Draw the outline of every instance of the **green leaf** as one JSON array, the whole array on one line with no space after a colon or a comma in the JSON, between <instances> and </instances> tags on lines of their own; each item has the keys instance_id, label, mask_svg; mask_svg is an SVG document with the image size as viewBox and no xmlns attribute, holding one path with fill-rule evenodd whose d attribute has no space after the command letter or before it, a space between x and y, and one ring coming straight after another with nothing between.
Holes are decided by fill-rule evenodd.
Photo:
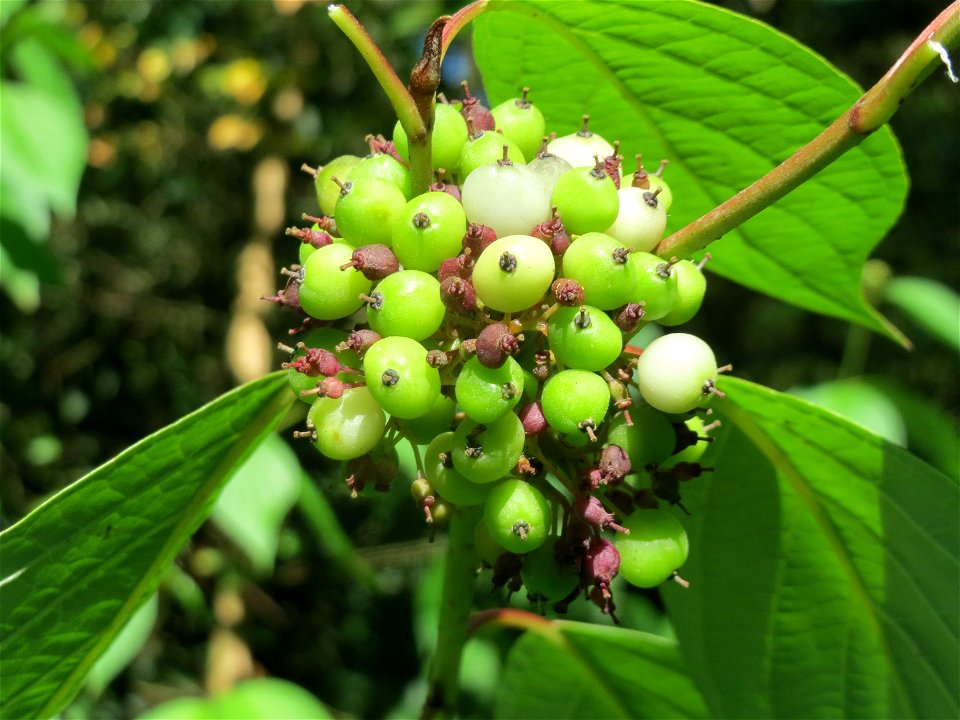
<instances>
[{"instance_id":1,"label":"green leaf","mask_svg":"<svg viewBox=\"0 0 960 720\"><path fill-rule=\"evenodd\" d=\"M494 715L499 718L571 718L626 718L707 717L702 698L688 676L676 642L662 637L625 629L557 620L548 632L527 632L512 646L503 675Z\"/></svg>"},{"instance_id":2,"label":"green leaf","mask_svg":"<svg viewBox=\"0 0 960 720\"><path fill-rule=\"evenodd\" d=\"M138 609L115 637L108 648L97 660L86 679L87 690L94 696L99 696L115 677L126 668L143 647L150 635L156 622L158 613L158 597L156 593Z\"/></svg>"},{"instance_id":3,"label":"green leaf","mask_svg":"<svg viewBox=\"0 0 960 720\"><path fill-rule=\"evenodd\" d=\"M232 719L257 720L327 720L333 717L324 705L305 689L295 684L274 678L261 678L242 682L223 694L210 698L180 698L159 704L139 716L139 720L216 720Z\"/></svg>"},{"instance_id":4,"label":"green leaf","mask_svg":"<svg viewBox=\"0 0 960 720\"><path fill-rule=\"evenodd\" d=\"M960 351L960 296L950 288L933 280L919 277L899 277L891 280L886 288L885 300L907 314L910 319L936 339L956 351Z\"/></svg>"},{"instance_id":5,"label":"green leaf","mask_svg":"<svg viewBox=\"0 0 960 720\"><path fill-rule=\"evenodd\" d=\"M688 591L669 585L662 590L690 669L714 717L957 717L960 691L958 639L958 518L960 511L957 485L898 447L808 402L733 378L724 378L725 399L713 405L725 424L705 462L718 470L684 486L683 502L693 514L686 521L691 540L690 558L680 573L692 584Z\"/></svg>"},{"instance_id":6,"label":"green leaf","mask_svg":"<svg viewBox=\"0 0 960 720\"><path fill-rule=\"evenodd\" d=\"M246 555L257 574L266 575L272 571L276 554L280 528L288 512L296 503L299 496L303 473L296 455L286 442L273 435L268 437L234 474L221 493L213 509L212 519Z\"/></svg>"},{"instance_id":7,"label":"green leaf","mask_svg":"<svg viewBox=\"0 0 960 720\"><path fill-rule=\"evenodd\" d=\"M5 81L0 84L3 101L0 105L0 156L4 157L0 170L0 188L7 190L15 186L18 193L28 193L43 198L53 211L66 216L73 215L81 176L85 167L88 139L79 104L75 97L54 95L40 88L20 83ZM8 202L9 198L0 196L0 204Z\"/></svg>"},{"instance_id":8,"label":"green leaf","mask_svg":"<svg viewBox=\"0 0 960 720\"><path fill-rule=\"evenodd\" d=\"M590 113L592 128L609 140L620 139L628 170L635 153L641 152L653 171L661 157L671 161L664 175L675 195L668 230L677 230L745 188L804 145L857 100L862 91L812 51L763 24L716 7L687 0L666 2L519 0L494 4L477 20L473 47L492 104L517 95L522 85L531 87L530 99L545 113L549 128L561 135L578 130L581 114ZM898 147L889 129L882 129L807 183L712 246L710 269L744 285L803 308L857 322L892 336L897 335L862 298L859 279L863 261L901 213L907 185Z\"/></svg>"},{"instance_id":9,"label":"green leaf","mask_svg":"<svg viewBox=\"0 0 960 720\"><path fill-rule=\"evenodd\" d=\"M792 394L837 413L891 442L904 447L907 442L907 430L903 419L896 405L883 392L869 384L857 379L846 379L818 384L814 386L790 389Z\"/></svg>"},{"instance_id":10,"label":"green leaf","mask_svg":"<svg viewBox=\"0 0 960 720\"><path fill-rule=\"evenodd\" d=\"M20 9L25 4L26 0L6 0L0 4L0 26L5 25L12 15Z\"/></svg>"},{"instance_id":11,"label":"green leaf","mask_svg":"<svg viewBox=\"0 0 960 720\"><path fill-rule=\"evenodd\" d=\"M897 408L905 423L907 434L907 447L913 452L926 460L955 481L960 481L960 444L957 440L958 436L958 421L956 415L948 413L929 398L904 385L886 378L866 378L866 382L884 394Z\"/></svg>"},{"instance_id":12,"label":"green leaf","mask_svg":"<svg viewBox=\"0 0 960 720\"><path fill-rule=\"evenodd\" d=\"M56 713L73 697L89 670L127 620L152 593L177 552L210 511L217 494L234 470L277 424L292 403L284 373L276 373L232 391L138 443L56 495L0 536L3 548L0 587L0 672L4 685L0 713L5 717L45 717Z\"/></svg>"}]
</instances>

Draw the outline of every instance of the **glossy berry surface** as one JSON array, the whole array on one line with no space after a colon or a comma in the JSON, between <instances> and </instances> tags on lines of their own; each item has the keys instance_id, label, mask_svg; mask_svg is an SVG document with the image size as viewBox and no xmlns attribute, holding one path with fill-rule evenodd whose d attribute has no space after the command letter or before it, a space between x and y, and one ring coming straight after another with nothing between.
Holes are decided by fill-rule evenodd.
<instances>
[{"instance_id":1,"label":"glossy berry surface","mask_svg":"<svg viewBox=\"0 0 960 720\"><path fill-rule=\"evenodd\" d=\"M435 107L435 118L431 144L431 161L434 169L442 168L454 174L459 170L461 151L468 138L468 131L466 122L457 109L450 105L439 103ZM398 121L394 127L393 140L399 154L409 161L409 143L405 132Z\"/></svg>"},{"instance_id":2,"label":"glossy berry surface","mask_svg":"<svg viewBox=\"0 0 960 720\"><path fill-rule=\"evenodd\" d=\"M341 194L336 209L335 217L338 229L345 241L355 246L371 244L391 245L391 230L394 217L403 209L407 202L406 198L401 191L392 183L376 179L366 179L355 184L351 182Z\"/></svg>"},{"instance_id":3,"label":"glossy berry surface","mask_svg":"<svg viewBox=\"0 0 960 720\"><path fill-rule=\"evenodd\" d=\"M523 371L519 363L509 356L501 367L494 368L486 367L480 363L479 358L473 357L463 367L457 378L455 388L457 402L469 418L480 423L492 422L511 410L519 403L524 385Z\"/></svg>"},{"instance_id":4,"label":"glossy berry surface","mask_svg":"<svg viewBox=\"0 0 960 720\"><path fill-rule=\"evenodd\" d=\"M314 401L308 414L308 421L313 427L316 434L315 446L325 455L333 459L344 460L359 457L371 451L379 443L384 431L386 419L382 407L364 386L346 390L340 398L320 397Z\"/></svg>"},{"instance_id":5,"label":"glossy berry surface","mask_svg":"<svg viewBox=\"0 0 960 720\"><path fill-rule=\"evenodd\" d=\"M587 305L576 307L561 307L551 317L548 324L548 343L558 362L572 368L588 370L600 370L611 364L619 357L623 347L622 333L607 314L597 308Z\"/></svg>"},{"instance_id":6,"label":"glossy berry surface","mask_svg":"<svg viewBox=\"0 0 960 720\"><path fill-rule=\"evenodd\" d=\"M441 299L439 283L433 275L417 270L403 270L390 275L378 283L371 297L375 300L367 305L367 319L371 328L383 336L401 335L416 340L424 340L439 329L445 315L445 308Z\"/></svg>"},{"instance_id":7,"label":"glossy berry surface","mask_svg":"<svg viewBox=\"0 0 960 720\"><path fill-rule=\"evenodd\" d=\"M630 260L629 250L620 242L602 233L587 233L574 240L563 256L563 276L580 282L585 294L585 302L603 310L611 310L627 304L636 295L638 278L637 267Z\"/></svg>"},{"instance_id":8,"label":"glossy berry surface","mask_svg":"<svg viewBox=\"0 0 960 720\"><path fill-rule=\"evenodd\" d=\"M582 433L585 437L587 424L594 430L605 420L610 399L609 391L606 381L595 373L583 370L571 369L558 372L545 383L541 402L544 416L549 424L559 432L572 435Z\"/></svg>"},{"instance_id":9,"label":"glossy berry surface","mask_svg":"<svg viewBox=\"0 0 960 720\"><path fill-rule=\"evenodd\" d=\"M347 244L336 243L318 249L308 257L303 267L303 280L299 289L299 301L304 311L312 317L321 320L334 320L345 317L359 309L363 303L360 295L369 292L373 283L352 267L342 270L341 266L351 261L353 249Z\"/></svg>"},{"instance_id":10,"label":"glossy berry surface","mask_svg":"<svg viewBox=\"0 0 960 720\"><path fill-rule=\"evenodd\" d=\"M490 485L483 485L470 481L458 472L453 465L452 456L455 444L454 432L445 432L433 439L423 454L426 478L443 498L456 505L469 506L483 503L490 489Z\"/></svg>"},{"instance_id":11,"label":"glossy berry surface","mask_svg":"<svg viewBox=\"0 0 960 720\"><path fill-rule=\"evenodd\" d=\"M491 113L496 123L497 129L501 130L505 136L515 142L525 157L531 158L536 154L544 134L545 128L545 121L541 111L527 99L525 92L523 97L507 100L491 109Z\"/></svg>"},{"instance_id":12,"label":"glossy berry surface","mask_svg":"<svg viewBox=\"0 0 960 720\"><path fill-rule=\"evenodd\" d=\"M541 546L546 540L551 520L550 507L540 490L523 480L510 478L494 486L485 500L483 518L491 538L509 552L520 554L531 552Z\"/></svg>"},{"instance_id":13,"label":"glossy berry surface","mask_svg":"<svg viewBox=\"0 0 960 720\"><path fill-rule=\"evenodd\" d=\"M635 510L622 524L630 531L628 535L618 535L614 543L620 554L620 575L628 582L638 587L645 588L655 587L670 578L673 573L685 563L689 553L689 542L686 531L670 510L664 509Z\"/></svg>"},{"instance_id":14,"label":"glossy berry surface","mask_svg":"<svg viewBox=\"0 0 960 720\"><path fill-rule=\"evenodd\" d=\"M466 216L470 222L490 227L498 237L519 234L528 234L535 225L544 221L550 214L550 203L549 196L531 170L522 164L496 161L479 167L468 176L462 187L462 201Z\"/></svg>"},{"instance_id":15,"label":"glossy berry surface","mask_svg":"<svg viewBox=\"0 0 960 720\"><path fill-rule=\"evenodd\" d=\"M579 168L575 167L562 175L554 185L550 198L550 204L556 206L569 233L576 235L592 232L603 232L616 220L619 208L619 198L617 189L612 179L600 168Z\"/></svg>"},{"instance_id":16,"label":"glossy berry surface","mask_svg":"<svg viewBox=\"0 0 960 720\"><path fill-rule=\"evenodd\" d=\"M503 312L514 312L526 309L541 299L553 281L555 269L553 257L549 247L540 240L526 235L513 235L500 238L487 247L477 261L472 274L472 281L478 297L488 307Z\"/></svg>"},{"instance_id":17,"label":"glossy berry surface","mask_svg":"<svg viewBox=\"0 0 960 720\"><path fill-rule=\"evenodd\" d=\"M466 216L462 204L446 192L427 192L411 200L395 218L391 232L393 251L406 269L436 272L444 260L458 254L467 226Z\"/></svg>"},{"instance_id":18,"label":"glossy berry surface","mask_svg":"<svg viewBox=\"0 0 960 720\"><path fill-rule=\"evenodd\" d=\"M522 423L514 413L507 413L500 418L490 423L482 424L469 420L462 421L455 432L455 445L453 451L453 462L458 471L472 481L480 484L493 482L505 476L517 463L523 450L525 439Z\"/></svg>"},{"instance_id":19,"label":"glossy berry surface","mask_svg":"<svg viewBox=\"0 0 960 720\"><path fill-rule=\"evenodd\" d=\"M323 215L334 216L335 208L340 196L340 189L333 180L333 177L347 178L350 172L359 162L360 158L354 155L342 155L335 158L325 165L315 176L315 189L319 207Z\"/></svg>"},{"instance_id":20,"label":"glossy berry surface","mask_svg":"<svg viewBox=\"0 0 960 720\"><path fill-rule=\"evenodd\" d=\"M701 307L705 294L707 285L705 276L701 269L692 261L684 259L675 264L671 269L675 276L676 290L676 297L670 310L657 320L662 326L676 326L687 322L695 316Z\"/></svg>"},{"instance_id":21,"label":"glossy berry surface","mask_svg":"<svg viewBox=\"0 0 960 720\"><path fill-rule=\"evenodd\" d=\"M440 393L440 380L438 371L426 362L427 350L418 342L410 338L397 336L383 338L368 349L363 358L363 369L368 389L387 413L399 418L416 418L430 411Z\"/></svg>"},{"instance_id":22,"label":"glossy berry surface","mask_svg":"<svg viewBox=\"0 0 960 720\"><path fill-rule=\"evenodd\" d=\"M712 350L705 342L696 336L684 333L671 333L656 339L645 348L637 363L637 382L641 395L648 404L665 413L679 414L691 411L706 401L710 394L707 388L715 382L717 377L717 364Z\"/></svg>"},{"instance_id":23,"label":"glossy berry surface","mask_svg":"<svg viewBox=\"0 0 960 720\"><path fill-rule=\"evenodd\" d=\"M688 321L700 306L706 285L698 265L653 254L666 230L670 192L657 173L649 173L636 153L637 172L623 169L620 141L612 145L585 124L578 132L559 137L524 96L487 110L465 89L464 100L451 105L436 95L430 168L411 161L406 135L397 128L394 144L377 135L367 135L371 156L337 158L314 174L321 208L302 215L315 226L287 228L293 265L284 269L281 290L267 299L282 306L291 320L280 346L294 391L311 404L306 428L293 434L314 444L354 497L401 491L434 535L462 513L457 506L483 508L472 530L493 589L530 598L538 611L563 613L574 601L587 600L617 622L614 579L619 574L647 588L669 578L686 557L686 537L672 510L641 510L662 502L683 508L681 494L709 468L699 465L715 424L692 413L723 394L715 385L718 369L708 345L694 336L676 332L648 342L640 331L650 321L668 325Z\"/></svg>"}]
</instances>

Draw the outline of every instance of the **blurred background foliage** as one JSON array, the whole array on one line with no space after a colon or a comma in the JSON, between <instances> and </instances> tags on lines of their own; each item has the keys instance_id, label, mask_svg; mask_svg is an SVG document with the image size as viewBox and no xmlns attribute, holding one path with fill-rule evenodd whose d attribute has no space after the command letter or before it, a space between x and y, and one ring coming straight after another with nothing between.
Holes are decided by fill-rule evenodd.
<instances>
[{"instance_id":1,"label":"blurred background foliage","mask_svg":"<svg viewBox=\"0 0 960 720\"><path fill-rule=\"evenodd\" d=\"M4 526L123 448L229 389L278 365L275 343L294 322L258 299L276 290L279 267L295 260L296 244L281 231L315 209L312 182L298 167L365 150L366 132L390 134L393 112L364 64L326 16L325 4L300 0L191 2L5 2L0 3L2 69L0 193L0 424L0 496ZM336 479L338 470L307 448L277 442L257 454L215 513L171 570L158 598L102 665L67 716L127 717L168 698L227 688L240 678L269 674L298 682L334 709L364 717L411 715L419 703L421 666L436 629L434 598L442 538L432 545L405 492L352 501ZM957 476L958 344L960 111L955 88L938 76L921 86L892 120L914 182L905 214L867 266L866 292L916 344L913 353L836 320L813 316L711 276L710 299L689 329L706 337L743 378L799 392L849 415ZM725 0L726 7L760 18L820 52L863 86L875 82L944 3L771 0ZM410 69L419 53L424 27L460 2L372 2L348 4L399 69ZM467 661L467 714L488 715L504 636L471 644ZM670 633L654 594L620 590L626 626ZM446 59L443 90L458 98L460 79L482 94L464 39ZM478 606L496 604L485 577L478 587Z\"/></svg>"}]
</instances>

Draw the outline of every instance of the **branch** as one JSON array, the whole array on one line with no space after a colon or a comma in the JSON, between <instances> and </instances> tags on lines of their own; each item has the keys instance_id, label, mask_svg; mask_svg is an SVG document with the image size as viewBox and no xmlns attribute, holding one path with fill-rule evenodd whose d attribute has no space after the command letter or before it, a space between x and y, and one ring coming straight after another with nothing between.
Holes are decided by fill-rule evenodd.
<instances>
[{"instance_id":1,"label":"branch","mask_svg":"<svg viewBox=\"0 0 960 720\"><path fill-rule=\"evenodd\" d=\"M416 133L407 132L412 186L415 195L426 192L433 180L433 173L431 159L431 147L436 93L441 77L442 45L443 31L450 17L442 16L433 23L426 34L422 56L411 73L410 92L422 122L423 130Z\"/></svg>"},{"instance_id":2,"label":"branch","mask_svg":"<svg viewBox=\"0 0 960 720\"><path fill-rule=\"evenodd\" d=\"M916 39L888 72L847 111L810 142L798 150L789 158L750 186L697 220L661 241L654 252L662 257L685 257L723 236L804 183L887 122L907 95L942 62L948 62L947 51L955 51L960 44L960 0L954 0Z\"/></svg>"},{"instance_id":3,"label":"branch","mask_svg":"<svg viewBox=\"0 0 960 720\"><path fill-rule=\"evenodd\" d=\"M353 44L367 63L386 94L404 130L409 138L426 133L425 125L414 99L379 48L356 18L342 5L331 5L328 9L329 16Z\"/></svg>"},{"instance_id":4,"label":"branch","mask_svg":"<svg viewBox=\"0 0 960 720\"><path fill-rule=\"evenodd\" d=\"M452 15L444 28L442 38L442 56L444 56L456 35L468 24L474 19L488 9L489 0L475 0L468 5L462 8Z\"/></svg>"},{"instance_id":5,"label":"branch","mask_svg":"<svg viewBox=\"0 0 960 720\"><path fill-rule=\"evenodd\" d=\"M437 643L429 673L428 693L421 717L425 720L435 718L450 718L456 715L461 657L468 634L468 619L473 603L474 587L478 562L474 544L474 529L480 518L480 507L456 507L451 517L448 534L449 538L443 582Z\"/></svg>"}]
</instances>

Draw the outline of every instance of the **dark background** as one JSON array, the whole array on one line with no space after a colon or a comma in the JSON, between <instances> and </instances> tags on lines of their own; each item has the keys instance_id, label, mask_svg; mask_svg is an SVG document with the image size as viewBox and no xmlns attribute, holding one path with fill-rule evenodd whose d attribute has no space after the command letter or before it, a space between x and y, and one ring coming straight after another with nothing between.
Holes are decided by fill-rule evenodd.
<instances>
[{"instance_id":1,"label":"dark background","mask_svg":"<svg viewBox=\"0 0 960 720\"><path fill-rule=\"evenodd\" d=\"M71 4L66 20L93 53L97 68L76 77L93 143L75 218L56 222L49 243L56 261L37 313L26 315L0 295L0 423L0 495L4 525L137 440L279 362L271 346L291 321L256 299L277 280L276 269L295 258L295 245L281 230L315 207L311 180L297 169L305 161L316 165L345 152L364 154L364 133L391 133L393 112L358 55L328 20L323 2L125 2ZM271 579L243 591L254 618L237 629L264 672L295 680L335 706L365 717L382 716L395 705L421 664L408 624L416 575L403 569L418 562L423 549L400 552L401 590L385 598L357 590L305 540ZM836 378L839 368L894 378L956 418L959 388L956 355L912 326L906 317L888 314L917 344L912 354L877 336L866 354L849 355L849 325L794 309L711 275L707 305L689 329L708 338L722 360L734 359L738 374L780 389ZM960 142L957 90L938 74L915 92L892 121L913 180L904 217L874 252L897 275L919 275L960 287L958 177ZM864 87L873 84L945 2L860 1L719 3L772 24L820 53ZM180 686L203 674L212 621L169 604L153 661L121 677L91 713L124 716L151 697L149 688ZM459 4L421 0L412 3L351 2L351 8L398 68L410 68L419 53L422 28ZM391 515L381 506L371 531L370 505L351 505L341 492L333 500L360 546L375 547L424 535L404 497ZM447 62L448 96L459 97L458 80L468 76L477 95L483 91L469 64L468 43L460 41ZM207 527L193 548L219 548L229 555L229 542ZM305 465L320 478L331 470L300 448ZM197 573L199 587L212 599L217 577ZM301 520L295 512L289 523L296 535Z\"/></svg>"}]
</instances>

